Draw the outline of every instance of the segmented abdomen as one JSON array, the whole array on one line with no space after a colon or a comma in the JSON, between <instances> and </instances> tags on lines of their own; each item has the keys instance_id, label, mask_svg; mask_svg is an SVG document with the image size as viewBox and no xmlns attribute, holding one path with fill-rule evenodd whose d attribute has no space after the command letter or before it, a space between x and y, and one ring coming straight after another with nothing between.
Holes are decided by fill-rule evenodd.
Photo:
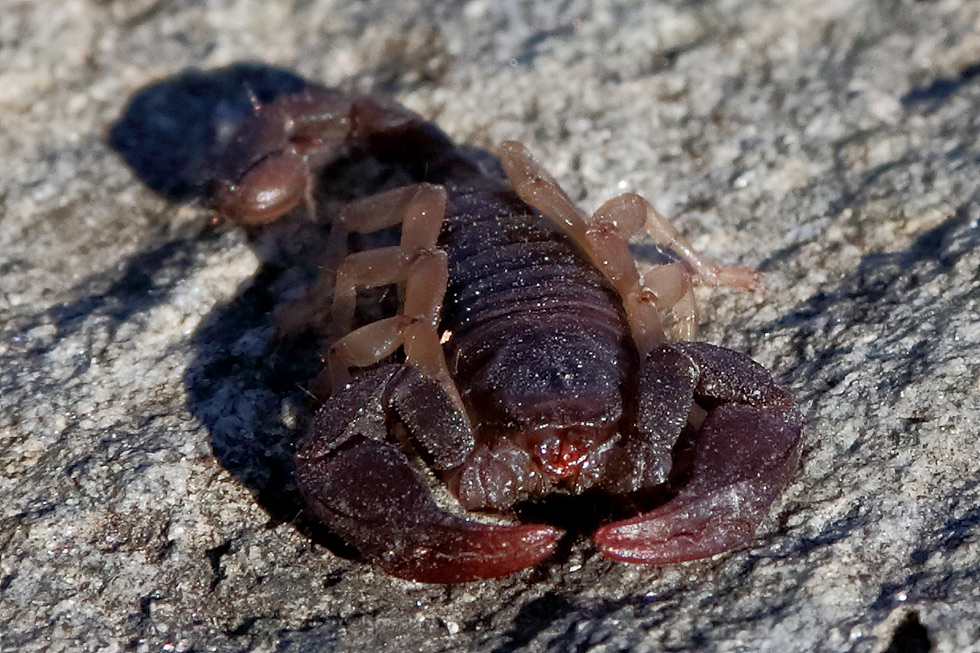
<instances>
[{"instance_id":1,"label":"segmented abdomen","mask_svg":"<svg viewBox=\"0 0 980 653\"><path fill-rule=\"evenodd\" d=\"M483 414L490 422L495 418L521 421L540 412L529 404L575 404L570 420L605 420L621 412L621 385L634 368L635 356L620 298L580 249L555 225L522 202L511 189L450 192L447 216L439 242L449 254L449 283L442 327L453 334L447 346L447 358L461 391L477 409L492 413L506 412L509 416Z\"/></svg>"}]
</instances>

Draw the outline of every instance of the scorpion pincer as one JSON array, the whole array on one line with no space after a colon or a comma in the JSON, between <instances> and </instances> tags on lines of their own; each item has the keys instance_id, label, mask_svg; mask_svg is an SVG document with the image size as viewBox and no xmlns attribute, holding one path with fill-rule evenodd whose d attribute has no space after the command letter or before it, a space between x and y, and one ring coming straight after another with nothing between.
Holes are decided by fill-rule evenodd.
<instances>
[{"instance_id":1,"label":"scorpion pincer","mask_svg":"<svg viewBox=\"0 0 980 653\"><path fill-rule=\"evenodd\" d=\"M629 193L606 202L591 217L579 211L558 185L516 142L505 142L496 151L501 167L487 165L455 146L444 133L412 112L381 100L311 85L254 107L225 146L212 175L213 204L220 217L250 227L266 224L301 206L318 218L312 194L326 165L355 150L408 175L415 183L355 200L333 218L331 238L346 243L349 235L400 227L400 244L348 253L313 291L333 335L325 349L324 383L332 387L295 454L299 485L311 513L391 575L426 582L448 583L503 576L538 563L554 550L561 531L546 524L485 523L466 516L461 509L506 515L515 505L559 493L601 492L631 504L668 483L667 499L599 528L593 538L601 554L620 561L662 564L711 556L747 542L796 469L803 422L790 394L763 368L742 353L692 340L696 319L692 282L752 289L760 280L747 268L722 265L695 252L674 227L641 197ZM389 285L399 288L400 312L354 329L358 290ZM674 259L640 274L628 247L629 238L643 230ZM432 498L431 479L445 483L459 504L454 508ZM679 450L684 450L684 474L675 474Z\"/></svg>"}]
</instances>

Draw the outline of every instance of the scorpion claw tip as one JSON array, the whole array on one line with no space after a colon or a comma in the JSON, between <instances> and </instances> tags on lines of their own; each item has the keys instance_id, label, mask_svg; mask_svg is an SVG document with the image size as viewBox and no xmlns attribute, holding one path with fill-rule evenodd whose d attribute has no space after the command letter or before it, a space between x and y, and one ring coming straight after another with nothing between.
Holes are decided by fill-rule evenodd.
<instances>
[{"instance_id":1,"label":"scorpion claw tip","mask_svg":"<svg viewBox=\"0 0 980 653\"><path fill-rule=\"evenodd\" d=\"M553 527L537 525L495 526L464 520L454 521L425 535L424 542L389 552L379 562L383 568L394 576L427 583L455 583L506 576L534 565L546 558L553 552L562 533Z\"/></svg>"}]
</instances>

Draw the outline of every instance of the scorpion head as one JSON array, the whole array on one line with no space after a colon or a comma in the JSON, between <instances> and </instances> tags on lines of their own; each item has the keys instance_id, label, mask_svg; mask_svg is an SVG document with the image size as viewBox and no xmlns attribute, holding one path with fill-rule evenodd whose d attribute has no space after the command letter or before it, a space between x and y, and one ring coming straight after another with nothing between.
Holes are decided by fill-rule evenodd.
<instances>
[{"instance_id":1,"label":"scorpion head","mask_svg":"<svg viewBox=\"0 0 980 653\"><path fill-rule=\"evenodd\" d=\"M615 435L623 409L621 385L624 365L616 365L617 351L605 351L609 347L573 324L549 331L526 334L496 351L486 360L467 387L470 403L479 412L482 424L491 424L496 433L507 432L511 440L530 455L529 463L555 481L575 476L591 454Z\"/></svg>"},{"instance_id":2,"label":"scorpion head","mask_svg":"<svg viewBox=\"0 0 980 653\"><path fill-rule=\"evenodd\" d=\"M614 434L616 424L578 424L573 426L564 426L560 427L548 426L524 433L524 445L529 451L533 460L541 470L556 480L575 477L588 459L589 455Z\"/></svg>"}]
</instances>

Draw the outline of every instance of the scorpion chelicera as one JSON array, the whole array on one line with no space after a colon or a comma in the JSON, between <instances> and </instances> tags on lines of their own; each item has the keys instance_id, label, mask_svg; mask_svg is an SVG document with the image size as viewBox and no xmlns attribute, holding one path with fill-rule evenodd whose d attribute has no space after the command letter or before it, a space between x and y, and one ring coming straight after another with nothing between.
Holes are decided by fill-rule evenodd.
<instances>
[{"instance_id":1,"label":"scorpion chelicera","mask_svg":"<svg viewBox=\"0 0 980 653\"><path fill-rule=\"evenodd\" d=\"M437 127L397 104L312 85L263 103L254 98L252 110L225 143L211 174L212 203L219 217L253 229L303 207L317 219L314 191L325 168L354 150L405 173L413 183L354 200L331 220L331 242L346 244L351 236L400 227L399 244L347 253L315 285L309 304L332 334L324 350L323 401L295 455L299 485L309 511L367 558L398 578L445 583L503 576L538 563L552 553L562 532L549 524L478 521L463 511L503 514L555 494L601 493L636 508L632 516L600 526L593 537L599 552L613 559L641 563L671 563L711 556L747 542L797 466L803 421L790 395L761 366L739 352L692 340L697 318L691 283L754 288L760 280L749 268L722 265L694 251L676 228L641 197L628 193L606 202L591 216L583 213L517 142L503 142L491 164L458 147ZM357 292L382 285L398 287L399 312L356 326ZM672 259L640 273L629 249L629 238L642 230ZM434 499L433 482L447 485L456 502Z\"/></svg>"}]
</instances>

